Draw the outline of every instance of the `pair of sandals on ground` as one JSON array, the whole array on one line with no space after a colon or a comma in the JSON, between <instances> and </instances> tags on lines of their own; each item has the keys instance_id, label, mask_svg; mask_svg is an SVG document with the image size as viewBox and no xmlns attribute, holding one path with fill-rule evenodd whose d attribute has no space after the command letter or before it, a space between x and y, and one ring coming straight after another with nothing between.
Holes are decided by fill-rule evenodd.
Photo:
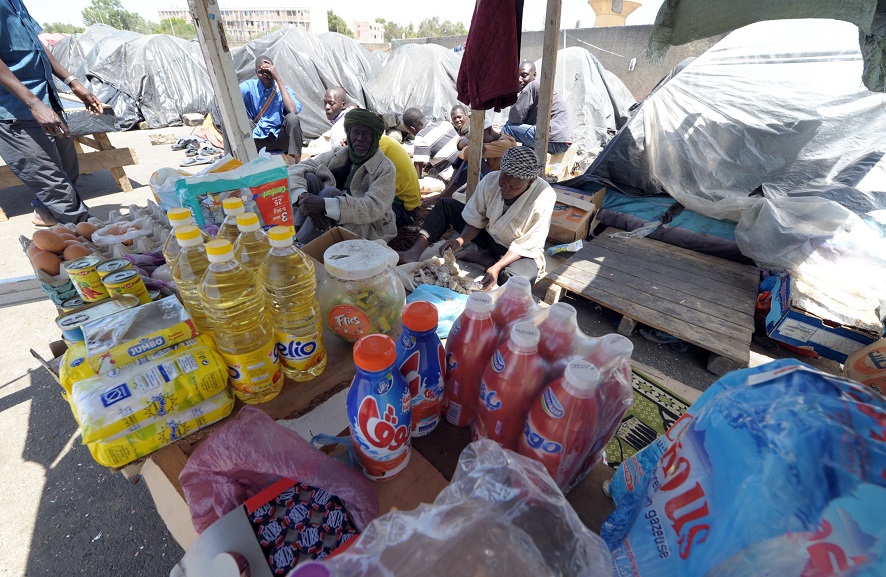
<instances>
[{"instance_id":1,"label":"pair of sandals on ground","mask_svg":"<svg viewBox=\"0 0 886 577\"><path fill-rule=\"evenodd\" d=\"M204 139L194 136L180 137L175 144L170 145L172 150L185 150L187 158L180 163L180 167L185 167L212 163L221 158L224 152L223 150L214 146Z\"/></svg>"}]
</instances>

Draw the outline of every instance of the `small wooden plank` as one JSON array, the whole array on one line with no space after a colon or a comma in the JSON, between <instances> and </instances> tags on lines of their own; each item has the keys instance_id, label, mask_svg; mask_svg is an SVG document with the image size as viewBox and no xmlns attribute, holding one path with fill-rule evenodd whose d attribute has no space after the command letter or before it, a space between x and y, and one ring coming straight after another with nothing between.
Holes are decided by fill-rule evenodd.
<instances>
[{"instance_id":1,"label":"small wooden plank","mask_svg":"<svg viewBox=\"0 0 886 577\"><path fill-rule=\"evenodd\" d=\"M181 473L188 460L187 456L179 446L173 444L162 448L151 454L150 460L154 462L172 486L184 500L185 496L178 480Z\"/></svg>"},{"instance_id":2,"label":"small wooden plank","mask_svg":"<svg viewBox=\"0 0 886 577\"><path fill-rule=\"evenodd\" d=\"M727 337L706 327L703 320L701 325L693 324L666 311L659 311L631 301L621 296L623 291L613 294L592 286L584 280L567 277L557 277L554 282L573 292L578 293L621 314L640 320L645 324L666 332L705 349L716 352L742 363L746 366L750 358L750 344L751 336L748 332L746 340Z\"/></svg>"},{"instance_id":3,"label":"small wooden plank","mask_svg":"<svg viewBox=\"0 0 886 577\"><path fill-rule=\"evenodd\" d=\"M468 164L467 185L465 193L467 201L471 198L480 180L480 174L482 159L485 112L486 111L472 108L469 122L470 129L469 136L470 144L468 148L468 156L467 160Z\"/></svg>"},{"instance_id":4,"label":"small wooden plank","mask_svg":"<svg viewBox=\"0 0 886 577\"><path fill-rule=\"evenodd\" d=\"M133 188L129 179L122 167L119 166L115 167L110 167L109 169L112 175L117 182L119 190L122 192L129 192L133 190ZM95 148L98 150L112 150L114 147L106 133L98 133L94 135Z\"/></svg>"},{"instance_id":5,"label":"small wooden plank","mask_svg":"<svg viewBox=\"0 0 886 577\"><path fill-rule=\"evenodd\" d=\"M713 352L710 352L706 366L708 371L718 376L721 376L733 370L743 368L733 360Z\"/></svg>"},{"instance_id":6,"label":"small wooden plank","mask_svg":"<svg viewBox=\"0 0 886 577\"><path fill-rule=\"evenodd\" d=\"M747 283L759 284L759 270L754 267L743 265L648 238L634 239L612 238L617 229L608 228L590 243L617 252L640 257L653 262L663 262L674 268L686 271L691 274L702 276L715 280L726 280L732 284L743 286Z\"/></svg>"},{"instance_id":7,"label":"small wooden plank","mask_svg":"<svg viewBox=\"0 0 886 577\"><path fill-rule=\"evenodd\" d=\"M103 150L106 149L102 147L95 138L91 138L87 136L74 136L75 143L81 145L85 145L95 150ZM78 152L82 152L81 148ZM106 134L105 136L106 140L107 138ZM112 146L109 148L113 148Z\"/></svg>"},{"instance_id":8,"label":"small wooden plank","mask_svg":"<svg viewBox=\"0 0 886 577\"><path fill-rule=\"evenodd\" d=\"M553 102L554 82L556 72L559 43L562 0L547 0L543 45L542 60L543 64L540 76L536 128L536 136L534 150L539 161L541 175L543 176L546 164L551 118L551 111Z\"/></svg>"},{"instance_id":9,"label":"small wooden plank","mask_svg":"<svg viewBox=\"0 0 886 577\"><path fill-rule=\"evenodd\" d=\"M637 321L627 316L622 316L616 331L617 333L628 337L632 334L636 327Z\"/></svg>"},{"instance_id":10,"label":"small wooden plank","mask_svg":"<svg viewBox=\"0 0 886 577\"><path fill-rule=\"evenodd\" d=\"M700 312L752 331L754 330L754 313L756 294L732 299L710 287L702 287L667 277L645 274L643 269L632 268L627 272L620 269L624 266L617 260L607 259L604 266L592 261L578 261L570 264L568 270L576 269L623 284L635 291L641 291L661 299L685 306L691 307Z\"/></svg>"},{"instance_id":11,"label":"small wooden plank","mask_svg":"<svg viewBox=\"0 0 886 577\"><path fill-rule=\"evenodd\" d=\"M554 304L562 298L563 288L559 285L555 283L552 283L545 293L544 302L548 304Z\"/></svg>"},{"instance_id":12,"label":"small wooden plank","mask_svg":"<svg viewBox=\"0 0 886 577\"><path fill-rule=\"evenodd\" d=\"M693 325L707 328L721 335L740 340L746 337L749 341L754 327L744 328L729 321L712 316L705 312L669 299L673 294L672 290L670 295L665 289L658 290L645 286L632 286L607 277L601 274L591 273L572 267L559 275L558 284L563 284L562 279L573 279L571 291L580 286L582 294L589 294L589 291L599 290L606 294L619 295L622 300L682 319ZM623 313L632 318L645 322L644 318L634 314L628 309Z\"/></svg>"}]
</instances>

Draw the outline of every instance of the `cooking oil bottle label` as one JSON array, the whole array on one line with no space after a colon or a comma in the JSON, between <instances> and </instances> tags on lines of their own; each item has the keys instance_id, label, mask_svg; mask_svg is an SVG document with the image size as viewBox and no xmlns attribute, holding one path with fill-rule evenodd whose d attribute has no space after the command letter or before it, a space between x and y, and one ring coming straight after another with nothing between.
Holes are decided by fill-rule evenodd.
<instances>
[{"instance_id":1,"label":"cooking oil bottle label","mask_svg":"<svg viewBox=\"0 0 886 577\"><path fill-rule=\"evenodd\" d=\"M306 335L299 335L284 331L276 331L277 352L284 366L295 371L308 371L323 362L326 357L322 325L319 319L313 333Z\"/></svg>"},{"instance_id":2,"label":"cooking oil bottle label","mask_svg":"<svg viewBox=\"0 0 886 577\"><path fill-rule=\"evenodd\" d=\"M228 367L231 384L237 391L247 394L257 393L279 384L283 378L280 366L275 342L271 341L262 347L251 352L243 354L228 354L220 351Z\"/></svg>"}]
</instances>

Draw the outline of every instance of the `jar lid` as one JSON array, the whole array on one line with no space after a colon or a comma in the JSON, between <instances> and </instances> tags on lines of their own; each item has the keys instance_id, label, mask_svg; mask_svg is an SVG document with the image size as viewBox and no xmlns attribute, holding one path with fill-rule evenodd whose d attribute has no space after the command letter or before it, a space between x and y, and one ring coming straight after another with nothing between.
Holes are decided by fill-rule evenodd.
<instances>
[{"instance_id":1,"label":"jar lid","mask_svg":"<svg viewBox=\"0 0 886 577\"><path fill-rule=\"evenodd\" d=\"M403 310L401 319L404 327L415 332L426 332L436 329L438 322L438 311L435 305L426 301L414 301L406 305Z\"/></svg>"},{"instance_id":2,"label":"jar lid","mask_svg":"<svg viewBox=\"0 0 886 577\"><path fill-rule=\"evenodd\" d=\"M346 240L331 246L324 253L324 267L329 274L339 279L346 280L354 280L370 278L383 272L388 266L386 248L375 242L361 239L362 240Z\"/></svg>"},{"instance_id":3,"label":"jar lid","mask_svg":"<svg viewBox=\"0 0 886 577\"><path fill-rule=\"evenodd\" d=\"M372 334L362 338L354 345L353 354L355 365L360 369L371 372L378 372L393 366L396 360L396 346L393 340L389 336L381 334Z\"/></svg>"}]
</instances>

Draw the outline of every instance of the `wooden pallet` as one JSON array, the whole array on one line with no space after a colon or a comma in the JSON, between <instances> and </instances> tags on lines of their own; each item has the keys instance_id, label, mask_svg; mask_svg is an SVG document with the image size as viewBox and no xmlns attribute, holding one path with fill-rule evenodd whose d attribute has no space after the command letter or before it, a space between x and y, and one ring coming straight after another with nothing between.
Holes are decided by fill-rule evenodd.
<instances>
[{"instance_id":1,"label":"wooden pallet","mask_svg":"<svg viewBox=\"0 0 886 577\"><path fill-rule=\"evenodd\" d=\"M711 351L707 369L719 375L738 366L748 367L759 278L759 269L649 239L624 239L611 236L617 229L608 228L562 265L547 276L552 282L545 299L549 303L557 302L565 289L622 314L623 318L617 331L628 336L638 321Z\"/></svg>"}]
</instances>

